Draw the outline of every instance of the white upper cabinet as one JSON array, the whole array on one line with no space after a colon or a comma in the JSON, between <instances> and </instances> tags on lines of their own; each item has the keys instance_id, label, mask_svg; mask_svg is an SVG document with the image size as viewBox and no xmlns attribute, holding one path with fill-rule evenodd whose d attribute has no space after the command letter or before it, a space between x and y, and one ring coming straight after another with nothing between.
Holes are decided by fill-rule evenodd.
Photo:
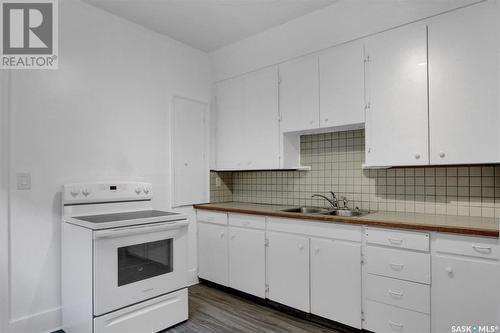
<instances>
[{"instance_id":1,"label":"white upper cabinet","mask_svg":"<svg viewBox=\"0 0 500 333\"><path fill-rule=\"evenodd\" d=\"M419 165L428 164L428 121L427 76L427 33L425 25L415 24L376 35L366 40L367 64L367 94L369 106L366 112L366 166Z\"/></svg>"},{"instance_id":2,"label":"white upper cabinet","mask_svg":"<svg viewBox=\"0 0 500 333\"><path fill-rule=\"evenodd\" d=\"M280 85L279 96L281 118L281 132L289 132L319 128L319 99L318 56L315 55L288 62L279 66Z\"/></svg>"},{"instance_id":3,"label":"white upper cabinet","mask_svg":"<svg viewBox=\"0 0 500 333\"><path fill-rule=\"evenodd\" d=\"M494 7L500 5L495 1L489 1L484 3L478 4L437 17L429 22L429 83L430 147L430 163L435 164L500 163L500 146L499 63L499 31L498 10Z\"/></svg>"},{"instance_id":4,"label":"white upper cabinet","mask_svg":"<svg viewBox=\"0 0 500 333\"><path fill-rule=\"evenodd\" d=\"M278 76L277 67L271 67L236 78L227 80L216 84L216 101L217 109L216 132L216 169L223 170L275 169L279 167L279 120L278 97Z\"/></svg>"},{"instance_id":5,"label":"white upper cabinet","mask_svg":"<svg viewBox=\"0 0 500 333\"><path fill-rule=\"evenodd\" d=\"M365 104L364 85L364 53L363 44L360 40L335 47L319 55L320 91L320 127L330 127L341 126L364 123L365 119L364 108Z\"/></svg>"}]
</instances>

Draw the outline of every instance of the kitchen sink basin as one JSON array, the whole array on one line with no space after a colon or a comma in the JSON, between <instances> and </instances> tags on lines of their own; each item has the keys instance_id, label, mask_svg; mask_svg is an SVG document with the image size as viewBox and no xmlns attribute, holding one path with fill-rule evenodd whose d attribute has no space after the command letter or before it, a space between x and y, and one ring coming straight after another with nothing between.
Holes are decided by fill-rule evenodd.
<instances>
[{"instance_id":1,"label":"kitchen sink basin","mask_svg":"<svg viewBox=\"0 0 500 333\"><path fill-rule=\"evenodd\" d=\"M285 209L281 211L285 212L300 213L307 214L327 214L331 212L332 211L324 208L314 207L297 207L295 208Z\"/></svg>"},{"instance_id":2,"label":"kitchen sink basin","mask_svg":"<svg viewBox=\"0 0 500 333\"><path fill-rule=\"evenodd\" d=\"M342 209L338 209L336 210L335 210L324 213L323 214L329 215L333 215L345 217L353 217L365 215L369 213L368 211L356 210Z\"/></svg>"}]
</instances>

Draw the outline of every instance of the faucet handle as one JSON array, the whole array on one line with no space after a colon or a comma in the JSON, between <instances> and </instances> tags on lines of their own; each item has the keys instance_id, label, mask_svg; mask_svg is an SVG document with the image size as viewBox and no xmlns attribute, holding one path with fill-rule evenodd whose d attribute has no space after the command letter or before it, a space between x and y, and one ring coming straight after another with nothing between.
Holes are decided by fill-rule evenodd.
<instances>
[{"instance_id":1,"label":"faucet handle","mask_svg":"<svg viewBox=\"0 0 500 333\"><path fill-rule=\"evenodd\" d=\"M343 208L349 208L347 207L348 201L348 199L344 196L343 198L342 196Z\"/></svg>"}]
</instances>

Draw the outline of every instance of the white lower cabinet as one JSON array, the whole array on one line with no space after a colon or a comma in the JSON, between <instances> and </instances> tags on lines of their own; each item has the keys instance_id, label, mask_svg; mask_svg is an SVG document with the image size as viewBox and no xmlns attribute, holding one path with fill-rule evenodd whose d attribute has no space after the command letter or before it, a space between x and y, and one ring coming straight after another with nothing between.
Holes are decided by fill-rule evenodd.
<instances>
[{"instance_id":1,"label":"white lower cabinet","mask_svg":"<svg viewBox=\"0 0 500 333\"><path fill-rule=\"evenodd\" d=\"M311 313L332 320L361 329L361 244L336 240L311 238Z\"/></svg>"},{"instance_id":2,"label":"white lower cabinet","mask_svg":"<svg viewBox=\"0 0 500 333\"><path fill-rule=\"evenodd\" d=\"M433 257L432 273L433 279L431 288L432 326L432 332L450 332L453 326L499 326L497 315L499 282L500 278L498 256L491 256L492 253L496 253L499 248L497 238L488 238L443 235L436 236L436 253Z\"/></svg>"},{"instance_id":3,"label":"white lower cabinet","mask_svg":"<svg viewBox=\"0 0 500 333\"><path fill-rule=\"evenodd\" d=\"M229 285L230 287L258 297L265 298L265 234L264 230L247 229L235 227L229 227Z\"/></svg>"},{"instance_id":4,"label":"white lower cabinet","mask_svg":"<svg viewBox=\"0 0 500 333\"><path fill-rule=\"evenodd\" d=\"M209 281L228 286L228 255L227 232L227 226L209 223L198 222L198 276Z\"/></svg>"},{"instance_id":5,"label":"white lower cabinet","mask_svg":"<svg viewBox=\"0 0 500 333\"><path fill-rule=\"evenodd\" d=\"M268 250L269 288L268 298L274 301L305 312L310 312L309 293L309 238L303 236L274 232L268 232L269 245Z\"/></svg>"}]
</instances>

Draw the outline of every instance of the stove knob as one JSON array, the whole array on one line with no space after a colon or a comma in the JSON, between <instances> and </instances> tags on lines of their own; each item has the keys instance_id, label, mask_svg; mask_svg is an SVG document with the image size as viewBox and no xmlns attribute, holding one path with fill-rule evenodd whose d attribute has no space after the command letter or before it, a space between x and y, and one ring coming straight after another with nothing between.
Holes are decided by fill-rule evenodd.
<instances>
[{"instance_id":1,"label":"stove knob","mask_svg":"<svg viewBox=\"0 0 500 333\"><path fill-rule=\"evenodd\" d=\"M87 196L91 194L91 190L87 188L85 188L82 190L82 194L85 196Z\"/></svg>"},{"instance_id":2,"label":"stove knob","mask_svg":"<svg viewBox=\"0 0 500 333\"><path fill-rule=\"evenodd\" d=\"M76 197L80 192L80 190L75 188L70 191L70 192L73 197Z\"/></svg>"},{"instance_id":3,"label":"stove knob","mask_svg":"<svg viewBox=\"0 0 500 333\"><path fill-rule=\"evenodd\" d=\"M143 189L143 190L146 195L149 193L150 189L146 187Z\"/></svg>"},{"instance_id":4,"label":"stove knob","mask_svg":"<svg viewBox=\"0 0 500 333\"><path fill-rule=\"evenodd\" d=\"M142 191L140 187L137 187L135 190L135 191L138 196L141 192Z\"/></svg>"}]
</instances>

